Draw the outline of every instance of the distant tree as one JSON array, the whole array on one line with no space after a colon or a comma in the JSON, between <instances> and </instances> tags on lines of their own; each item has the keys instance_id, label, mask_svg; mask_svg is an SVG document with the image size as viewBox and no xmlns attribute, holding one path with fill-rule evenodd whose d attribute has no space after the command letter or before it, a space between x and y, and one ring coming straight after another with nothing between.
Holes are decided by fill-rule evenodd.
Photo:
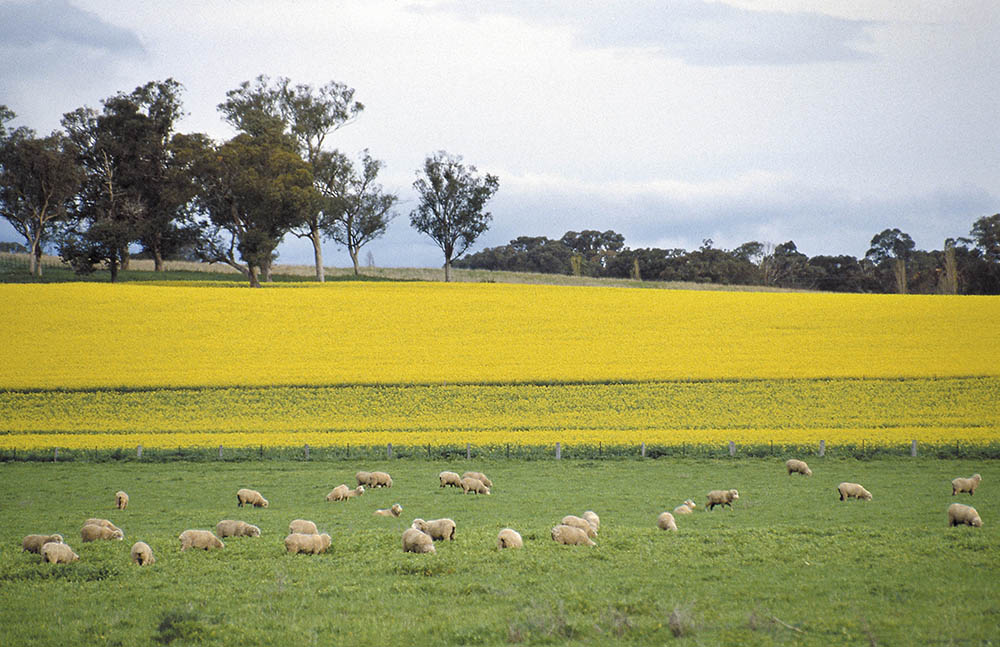
<instances>
[{"instance_id":1,"label":"distant tree","mask_svg":"<svg viewBox=\"0 0 1000 647\"><path fill-rule=\"evenodd\" d=\"M870 248L864 258L875 268L882 268L891 264L891 272L895 282L896 292L904 295L907 291L907 275L906 264L913 252L915 244L911 237L897 228L892 229L886 229L873 237Z\"/></svg>"},{"instance_id":2,"label":"distant tree","mask_svg":"<svg viewBox=\"0 0 1000 647\"><path fill-rule=\"evenodd\" d=\"M847 255L831 256L819 255L808 259L808 265L815 269L815 286L818 290L841 292L866 292L875 287L867 279L857 258Z\"/></svg>"},{"instance_id":3,"label":"distant tree","mask_svg":"<svg viewBox=\"0 0 1000 647\"><path fill-rule=\"evenodd\" d=\"M20 243L3 241L4 242L0 242L0 253L8 253L27 254L29 249Z\"/></svg>"},{"instance_id":4,"label":"distant tree","mask_svg":"<svg viewBox=\"0 0 1000 647\"><path fill-rule=\"evenodd\" d=\"M499 188L499 178L489 174L479 178L476 167L462 164L462 158L440 151L426 158L422 171L424 175L412 184L419 195L419 205L410 215L411 226L430 237L444 253L445 280L450 281L451 262L462 255L488 227L493 215L484 211L485 206Z\"/></svg>"},{"instance_id":5,"label":"distant tree","mask_svg":"<svg viewBox=\"0 0 1000 647\"><path fill-rule=\"evenodd\" d=\"M1000 263L1000 214L981 217L974 222L971 232L971 236L976 248L980 251L987 262L994 263Z\"/></svg>"},{"instance_id":6,"label":"distant tree","mask_svg":"<svg viewBox=\"0 0 1000 647\"><path fill-rule=\"evenodd\" d=\"M559 241L582 259L581 273L596 276L601 276L613 257L624 248L624 236L612 230L602 232L594 230L584 230L580 232L572 231L567 231Z\"/></svg>"}]
</instances>

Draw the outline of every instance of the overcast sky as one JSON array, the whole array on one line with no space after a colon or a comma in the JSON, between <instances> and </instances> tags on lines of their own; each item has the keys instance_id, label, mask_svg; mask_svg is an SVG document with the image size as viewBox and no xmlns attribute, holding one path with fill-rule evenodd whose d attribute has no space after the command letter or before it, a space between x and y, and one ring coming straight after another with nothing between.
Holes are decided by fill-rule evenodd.
<instances>
[{"instance_id":1,"label":"overcast sky","mask_svg":"<svg viewBox=\"0 0 1000 647\"><path fill-rule=\"evenodd\" d=\"M360 119L334 134L328 145L354 155L365 148L386 163L381 182L404 200L386 236L369 246L377 266L440 266L439 248L408 226L417 168L435 150L447 151L500 178L500 190L489 206L494 222L473 249L503 244L520 235L559 237L568 230L612 229L624 235L628 247L698 248L706 237L727 250L749 240L777 243L793 240L804 254L864 254L873 235L890 226L903 228L922 249L940 249L946 237L965 236L977 218L1000 212L1000 4L994 0L680 0L659 2L571 0L411 1L37 0L0 0L0 101L19 114L15 123L45 133L58 127L61 114L153 80L173 77L184 85L185 118L178 130L205 132L220 140L234 135L215 110L227 91L260 74L318 85L334 79L353 87L366 108ZM309 245L292 238L282 245L280 263L311 263ZM349 266L347 251L326 243L327 265ZM18 240L12 229L3 224L0 239Z\"/></svg>"}]
</instances>

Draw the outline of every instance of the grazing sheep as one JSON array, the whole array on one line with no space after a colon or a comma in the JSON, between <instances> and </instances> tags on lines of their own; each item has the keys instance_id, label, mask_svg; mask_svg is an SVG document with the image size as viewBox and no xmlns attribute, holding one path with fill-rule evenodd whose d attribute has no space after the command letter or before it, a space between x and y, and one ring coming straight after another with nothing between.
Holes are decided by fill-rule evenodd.
<instances>
[{"instance_id":1,"label":"grazing sheep","mask_svg":"<svg viewBox=\"0 0 1000 647\"><path fill-rule=\"evenodd\" d=\"M841 501L854 497L860 500L872 501L872 494L859 484L853 483L845 482L839 484L837 488Z\"/></svg>"},{"instance_id":2,"label":"grazing sheep","mask_svg":"<svg viewBox=\"0 0 1000 647\"><path fill-rule=\"evenodd\" d=\"M799 473L806 476L812 476L812 471L804 461L793 459L788 459L785 464L789 475L795 473Z\"/></svg>"},{"instance_id":3,"label":"grazing sheep","mask_svg":"<svg viewBox=\"0 0 1000 647\"><path fill-rule=\"evenodd\" d=\"M345 484L341 484L334 488L326 497L326 501L343 501L364 494L365 490L364 486L360 485L356 488L352 490Z\"/></svg>"},{"instance_id":4,"label":"grazing sheep","mask_svg":"<svg viewBox=\"0 0 1000 647\"><path fill-rule=\"evenodd\" d=\"M217 548L224 548L225 544L209 530L194 530L190 529L183 532L179 535L182 551L192 548L211 550Z\"/></svg>"},{"instance_id":5,"label":"grazing sheep","mask_svg":"<svg viewBox=\"0 0 1000 647\"><path fill-rule=\"evenodd\" d=\"M523 541L521 535L516 531L510 528L504 528L498 533L497 544L498 549L511 548L523 548Z\"/></svg>"},{"instance_id":6,"label":"grazing sheep","mask_svg":"<svg viewBox=\"0 0 1000 647\"><path fill-rule=\"evenodd\" d=\"M707 496L707 503L709 512L717 505L728 506L732 509L732 503L739 499L739 493L735 488L730 490L714 490L709 492Z\"/></svg>"},{"instance_id":7,"label":"grazing sheep","mask_svg":"<svg viewBox=\"0 0 1000 647\"><path fill-rule=\"evenodd\" d=\"M462 479L467 478L473 478L478 480L482 482L488 488L492 489L493 485L492 481L484 474L479 472L468 471L462 474Z\"/></svg>"},{"instance_id":8,"label":"grazing sheep","mask_svg":"<svg viewBox=\"0 0 1000 647\"><path fill-rule=\"evenodd\" d=\"M575 527L580 529L586 533L588 537L593 538L597 536L597 530L593 525L583 518L572 515L567 515L561 519L561 525L565 525Z\"/></svg>"},{"instance_id":9,"label":"grazing sheep","mask_svg":"<svg viewBox=\"0 0 1000 647\"><path fill-rule=\"evenodd\" d=\"M124 510L127 508L129 501L129 496L123 491L118 491L115 495L115 504L116 508L120 510Z\"/></svg>"},{"instance_id":10,"label":"grazing sheep","mask_svg":"<svg viewBox=\"0 0 1000 647\"><path fill-rule=\"evenodd\" d=\"M114 530L121 530L116 526L110 521L106 519L94 518L90 518L85 521L83 525L96 525Z\"/></svg>"},{"instance_id":11,"label":"grazing sheep","mask_svg":"<svg viewBox=\"0 0 1000 647\"><path fill-rule=\"evenodd\" d=\"M581 517L590 523L593 527L595 531L598 531L600 526L600 519L597 514L592 511L588 510L583 513Z\"/></svg>"},{"instance_id":12,"label":"grazing sheep","mask_svg":"<svg viewBox=\"0 0 1000 647\"><path fill-rule=\"evenodd\" d=\"M676 532L677 528L674 516L669 512L662 512L657 519L657 526L662 530L668 530Z\"/></svg>"},{"instance_id":13,"label":"grazing sheep","mask_svg":"<svg viewBox=\"0 0 1000 647\"><path fill-rule=\"evenodd\" d=\"M596 544L590 539L585 531L576 527L561 524L552 528L551 535L553 540L560 544L569 545L580 545L595 546Z\"/></svg>"},{"instance_id":14,"label":"grazing sheep","mask_svg":"<svg viewBox=\"0 0 1000 647\"><path fill-rule=\"evenodd\" d=\"M385 472L377 471L371 473L371 487L376 488L382 487L391 488L393 483L390 475Z\"/></svg>"},{"instance_id":15,"label":"grazing sheep","mask_svg":"<svg viewBox=\"0 0 1000 647\"><path fill-rule=\"evenodd\" d=\"M413 521L411 527L427 534L434 540L454 540L456 529L456 524L452 519L446 518L428 521L418 518Z\"/></svg>"},{"instance_id":16,"label":"grazing sheep","mask_svg":"<svg viewBox=\"0 0 1000 647\"><path fill-rule=\"evenodd\" d=\"M365 471L358 471L355 476L358 485L362 486L366 486L373 487L372 480L372 473Z\"/></svg>"},{"instance_id":17,"label":"grazing sheep","mask_svg":"<svg viewBox=\"0 0 1000 647\"><path fill-rule=\"evenodd\" d=\"M155 562L152 550L149 545L144 542L138 541L131 548L130 555L133 562L141 566L151 564Z\"/></svg>"},{"instance_id":18,"label":"grazing sheep","mask_svg":"<svg viewBox=\"0 0 1000 647\"><path fill-rule=\"evenodd\" d=\"M463 493L468 494L469 492L473 492L477 494L483 494L490 495L490 490L483 482L477 479L469 477L461 478L461 486L463 490Z\"/></svg>"},{"instance_id":19,"label":"grazing sheep","mask_svg":"<svg viewBox=\"0 0 1000 647\"><path fill-rule=\"evenodd\" d=\"M55 543L63 543L63 538L60 534L44 535L32 534L24 537L22 541L22 552L29 552L39 554L43 545L50 542Z\"/></svg>"},{"instance_id":20,"label":"grazing sheep","mask_svg":"<svg viewBox=\"0 0 1000 647\"><path fill-rule=\"evenodd\" d=\"M977 511L973 507L957 503L952 503L948 509L949 528L961 524L977 527L982 527L982 521Z\"/></svg>"},{"instance_id":21,"label":"grazing sheep","mask_svg":"<svg viewBox=\"0 0 1000 647\"><path fill-rule=\"evenodd\" d=\"M449 486L461 488L461 479L457 473L449 471L442 471L439 476L440 487L443 488Z\"/></svg>"},{"instance_id":22,"label":"grazing sheep","mask_svg":"<svg viewBox=\"0 0 1000 647\"><path fill-rule=\"evenodd\" d=\"M953 491L952 495L968 492L971 497L983 478L977 473L969 478L956 478L952 480Z\"/></svg>"},{"instance_id":23,"label":"grazing sheep","mask_svg":"<svg viewBox=\"0 0 1000 647\"><path fill-rule=\"evenodd\" d=\"M425 533L412 527L405 530L402 535L402 546L404 552L421 553L435 553L436 551L431 537Z\"/></svg>"},{"instance_id":24,"label":"grazing sheep","mask_svg":"<svg viewBox=\"0 0 1000 647\"><path fill-rule=\"evenodd\" d=\"M673 515L683 515L692 514L695 508L697 507L695 502L690 499L688 499L673 510Z\"/></svg>"},{"instance_id":25,"label":"grazing sheep","mask_svg":"<svg viewBox=\"0 0 1000 647\"><path fill-rule=\"evenodd\" d=\"M93 524L87 524L82 527L81 532L81 537L83 542L90 542L96 540L123 540L123 532L119 529L112 530L106 527Z\"/></svg>"},{"instance_id":26,"label":"grazing sheep","mask_svg":"<svg viewBox=\"0 0 1000 647\"><path fill-rule=\"evenodd\" d=\"M269 502L258 491L244 488L237 491L238 507L242 507L246 504L250 504L256 507L268 508Z\"/></svg>"},{"instance_id":27,"label":"grazing sheep","mask_svg":"<svg viewBox=\"0 0 1000 647\"><path fill-rule=\"evenodd\" d=\"M314 535L319 534L316 524L310 520L296 519L289 523L289 534L303 534Z\"/></svg>"},{"instance_id":28,"label":"grazing sheep","mask_svg":"<svg viewBox=\"0 0 1000 647\"><path fill-rule=\"evenodd\" d=\"M299 553L318 554L325 552L331 546L331 538L329 534L313 534L291 533L285 538L284 543L287 552L295 554Z\"/></svg>"},{"instance_id":29,"label":"grazing sheep","mask_svg":"<svg viewBox=\"0 0 1000 647\"><path fill-rule=\"evenodd\" d=\"M261 533L260 528L240 520L222 520L216 526L216 533L220 538L231 537L259 537Z\"/></svg>"},{"instance_id":30,"label":"grazing sheep","mask_svg":"<svg viewBox=\"0 0 1000 647\"><path fill-rule=\"evenodd\" d=\"M79 557L68 545L60 542L46 542L41 548L41 554L44 562L51 563L69 563L78 561Z\"/></svg>"},{"instance_id":31,"label":"grazing sheep","mask_svg":"<svg viewBox=\"0 0 1000 647\"><path fill-rule=\"evenodd\" d=\"M387 509L378 509L374 511L374 515L378 516L395 517L399 517L402 511L402 506L396 502L391 508Z\"/></svg>"}]
</instances>

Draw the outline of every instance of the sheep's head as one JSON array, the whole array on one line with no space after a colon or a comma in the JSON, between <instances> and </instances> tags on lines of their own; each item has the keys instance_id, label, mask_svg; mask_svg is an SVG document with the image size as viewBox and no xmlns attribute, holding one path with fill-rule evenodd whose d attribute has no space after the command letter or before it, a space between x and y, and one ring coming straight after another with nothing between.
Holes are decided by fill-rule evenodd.
<instances>
[{"instance_id":1,"label":"sheep's head","mask_svg":"<svg viewBox=\"0 0 1000 647\"><path fill-rule=\"evenodd\" d=\"M426 528L427 524L425 520L418 518L411 523L411 528L418 530L422 532L426 532Z\"/></svg>"},{"instance_id":2,"label":"sheep's head","mask_svg":"<svg viewBox=\"0 0 1000 647\"><path fill-rule=\"evenodd\" d=\"M684 501L684 504L690 508L693 509L697 507L696 503L693 500L689 499Z\"/></svg>"},{"instance_id":3,"label":"sheep's head","mask_svg":"<svg viewBox=\"0 0 1000 647\"><path fill-rule=\"evenodd\" d=\"M973 480L977 483L981 482L982 478L980 474L976 473L970 478Z\"/></svg>"},{"instance_id":4,"label":"sheep's head","mask_svg":"<svg viewBox=\"0 0 1000 647\"><path fill-rule=\"evenodd\" d=\"M397 517L401 514L403 508L400 504L396 503L390 509L393 515Z\"/></svg>"},{"instance_id":5,"label":"sheep's head","mask_svg":"<svg viewBox=\"0 0 1000 647\"><path fill-rule=\"evenodd\" d=\"M355 490L356 495L360 496L364 494L365 490L364 486L363 485L359 485Z\"/></svg>"},{"instance_id":6,"label":"sheep's head","mask_svg":"<svg viewBox=\"0 0 1000 647\"><path fill-rule=\"evenodd\" d=\"M258 537L261 535L261 531L259 527L251 525L248 530L248 536L253 537Z\"/></svg>"},{"instance_id":7,"label":"sheep's head","mask_svg":"<svg viewBox=\"0 0 1000 647\"><path fill-rule=\"evenodd\" d=\"M731 500L735 500L734 501L739 499L739 495L738 490L734 489L730 489L729 492Z\"/></svg>"},{"instance_id":8,"label":"sheep's head","mask_svg":"<svg viewBox=\"0 0 1000 647\"><path fill-rule=\"evenodd\" d=\"M270 507L269 506L269 504L268 500L262 498L261 503L261 507L266 508Z\"/></svg>"},{"instance_id":9,"label":"sheep's head","mask_svg":"<svg viewBox=\"0 0 1000 647\"><path fill-rule=\"evenodd\" d=\"M863 491L862 495L860 496L865 500L870 501L874 498L873 497L871 493L867 491Z\"/></svg>"},{"instance_id":10,"label":"sheep's head","mask_svg":"<svg viewBox=\"0 0 1000 647\"><path fill-rule=\"evenodd\" d=\"M112 538L121 541L124 537L123 533L120 529L112 532Z\"/></svg>"}]
</instances>

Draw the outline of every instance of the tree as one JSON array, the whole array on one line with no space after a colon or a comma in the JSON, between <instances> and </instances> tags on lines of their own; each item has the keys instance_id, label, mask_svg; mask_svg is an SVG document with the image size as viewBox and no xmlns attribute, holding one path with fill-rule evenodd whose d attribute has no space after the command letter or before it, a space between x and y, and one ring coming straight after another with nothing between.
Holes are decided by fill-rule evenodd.
<instances>
[{"instance_id":1,"label":"tree","mask_svg":"<svg viewBox=\"0 0 1000 647\"><path fill-rule=\"evenodd\" d=\"M624 246L624 236L612 230L601 232L594 230L584 230L580 232L567 231L559 241L581 258L581 273L597 276L602 275L607 267L609 262Z\"/></svg>"},{"instance_id":2,"label":"tree","mask_svg":"<svg viewBox=\"0 0 1000 647\"><path fill-rule=\"evenodd\" d=\"M912 255L915 245L911 237L897 228L892 229L886 229L873 237L870 248L864 257L873 267L878 268L891 264L897 292L904 295L907 291L907 282L906 263Z\"/></svg>"},{"instance_id":3,"label":"tree","mask_svg":"<svg viewBox=\"0 0 1000 647\"><path fill-rule=\"evenodd\" d=\"M981 217L975 221L970 234L977 248L989 263L1000 263L1000 214L993 215Z\"/></svg>"},{"instance_id":4,"label":"tree","mask_svg":"<svg viewBox=\"0 0 1000 647\"><path fill-rule=\"evenodd\" d=\"M493 175L478 176L476 167L462 165L462 158L440 151L426 158L423 168L424 177L420 177L413 185L419 196L419 205L410 215L411 226L430 237L443 251L445 259L445 281L450 281L451 262L462 255L488 227L493 215L482 210L499 188L499 179Z\"/></svg>"},{"instance_id":5,"label":"tree","mask_svg":"<svg viewBox=\"0 0 1000 647\"><path fill-rule=\"evenodd\" d=\"M331 153L321 152L313 168L316 185L324 198L319 220L324 235L347 247L353 263L355 276L359 274L359 253L362 246L384 234L389 224L397 215L392 209L399 199L396 195L384 192L381 186L375 182L383 162L373 159L366 149L361 155L359 172L347 157L336 151ZM322 281L322 274L317 277Z\"/></svg>"}]
</instances>

